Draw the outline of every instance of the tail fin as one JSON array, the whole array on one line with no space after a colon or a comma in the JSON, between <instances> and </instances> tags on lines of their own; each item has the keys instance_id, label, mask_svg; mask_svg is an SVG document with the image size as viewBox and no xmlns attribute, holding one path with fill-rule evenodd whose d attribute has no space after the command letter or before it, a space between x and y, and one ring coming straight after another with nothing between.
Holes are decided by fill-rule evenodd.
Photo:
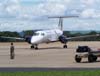
<instances>
[{"instance_id":1,"label":"tail fin","mask_svg":"<svg viewBox=\"0 0 100 76\"><path fill-rule=\"evenodd\" d=\"M63 18L68 18L79 17L77 16L54 16L52 17L47 17L50 18L58 18L59 20L59 24L58 25L59 29L63 31Z\"/></svg>"},{"instance_id":2,"label":"tail fin","mask_svg":"<svg viewBox=\"0 0 100 76\"><path fill-rule=\"evenodd\" d=\"M59 18L59 21L58 28L63 31L63 18Z\"/></svg>"}]
</instances>

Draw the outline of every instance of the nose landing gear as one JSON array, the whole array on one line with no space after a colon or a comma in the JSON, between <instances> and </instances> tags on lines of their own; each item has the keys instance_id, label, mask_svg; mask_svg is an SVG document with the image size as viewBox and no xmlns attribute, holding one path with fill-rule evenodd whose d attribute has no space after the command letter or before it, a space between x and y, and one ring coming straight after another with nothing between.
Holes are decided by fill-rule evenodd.
<instances>
[{"instance_id":1,"label":"nose landing gear","mask_svg":"<svg viewBox=\"0 0 100 76\"><path fill-rule=\"evenodd\" d=\"M34 45L31 45L31 49L34 49Z\"/></svg>"},{"instance_id":2,"label":"nose landing gear","mask_svg":"<svg viewBox=\"0 0 100 76\"><path fill-rule=\"evenodd\" d=\"M33 49L37 50L38 49L38 45L37 44L35 45L31 45L31 49Z\"/></svg>"}]
</instances>

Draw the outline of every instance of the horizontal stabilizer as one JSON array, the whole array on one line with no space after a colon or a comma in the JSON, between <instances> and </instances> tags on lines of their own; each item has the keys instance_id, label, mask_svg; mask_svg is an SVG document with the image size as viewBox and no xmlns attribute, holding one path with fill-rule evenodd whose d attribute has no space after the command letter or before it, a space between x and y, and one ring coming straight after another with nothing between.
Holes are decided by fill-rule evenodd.
<instances>
[{"instance_id":1,"label":"horizontal stabilizer","mask_svg":"<svg viewBox=\"0 0 100 76\"><path fill-rule=\"evenodd\" d=\"M69 18L80 17L78 16L52 16L50 17L47 18Z\"/></svg>"}]
</instances>

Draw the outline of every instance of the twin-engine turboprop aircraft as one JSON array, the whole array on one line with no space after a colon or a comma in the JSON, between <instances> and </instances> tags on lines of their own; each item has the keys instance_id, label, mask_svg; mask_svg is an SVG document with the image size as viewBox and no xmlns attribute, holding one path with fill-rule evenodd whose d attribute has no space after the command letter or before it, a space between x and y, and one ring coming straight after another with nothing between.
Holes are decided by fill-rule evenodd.
<instances>
[{"instance_id":1,"label":"twin-engine turboprop aircraft","mask_svg":"<svg viewBox=\"0 0 100 76\"><path fill-rule=\"evenodd\" d=\"M38 49L38 45L42 43L46 43L57 42L58 41L64 44L63 47L63 48L67 48L67 42L70 40L82 38L90 37L99 36L99 34L94 35L90 35L75 37L67 37L63 35L63 18L71 18L75 17L74 18L79 16L62 16L64 17L61 16L57 17L59 16L55 17L48 17L51 18L58 18L59 20L58 29L45 30L37 31L36 31L34 35L28 37L22 38L11 37L7 37L1 36L1 38L7 38L14 39L23 40L29 43L30 45L31 43L31 48Z\"/></svg>"}]
</instances>

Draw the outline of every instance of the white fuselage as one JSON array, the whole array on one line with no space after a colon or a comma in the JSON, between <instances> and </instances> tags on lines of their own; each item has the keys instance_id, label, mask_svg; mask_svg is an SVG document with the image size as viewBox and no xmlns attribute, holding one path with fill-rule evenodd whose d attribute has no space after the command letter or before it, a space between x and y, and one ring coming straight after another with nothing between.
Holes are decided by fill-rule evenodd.
<instances>
[{"instance_id":1,"label":"white fuselage","mask_svg":"<svg viewBox=\"0 0 100 76\"><path fill-rule=\"evenodd\" d=\"M59 35L60 37L63 33L64 32L59 29L52 29L54 30L50 30L38 31L34 33L36 34L32 36L31 40L31 44L35 44L46 43L54 42L59 40Z\"/></svg>"}]
</instances>

